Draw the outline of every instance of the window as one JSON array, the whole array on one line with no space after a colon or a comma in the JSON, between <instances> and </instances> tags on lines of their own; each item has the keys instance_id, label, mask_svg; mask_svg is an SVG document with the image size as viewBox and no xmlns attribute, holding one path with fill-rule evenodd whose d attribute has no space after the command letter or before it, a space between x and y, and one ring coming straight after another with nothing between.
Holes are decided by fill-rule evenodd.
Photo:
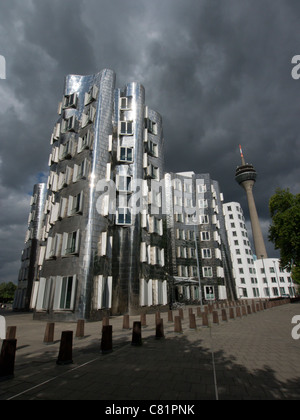
<instances>
[{"instance_id":1,"label":"window","mask_svg":"<svg viewBox=\"0 0 300 420\"><path fill-rule=\"evenodd\" d=\"M54 300L54 310L73 310L74 306L76 283L76 275L72 276L58 277L56 279L55 293Z\"/></svg>"},{"instance_id":2,"label":"window","mask_svg":"<svg viewBox=\"0 0 300 420\"><path fill-rule=\"evenodd\" d=\"M206 277L212 277L213 275L212 267L206 266L208 267L204 267L202 268L203 272L203 276Z\"/></svg>"},{"instance_id":3,"label":"window","mask_svg":"<svg viewBox=\"0 0 300 420\"><path fill-rule=\"evenodd\" d=\"M147 118L145 122L146 123L146 127L149 133L156 135L157 135L157 124L153 121Z\"/></svg>"},{"instance_id":4,"label":"window","mask_svg":"<svg viewBox=\"0 0 300 420\"><path fill-rule=\"evenodd\" d=\"M87 92L85 93L84 104L86 106L93 101L97 99L97 97L99 90L97 86L95 85L93 85L91 89Z\"/></svg>"},{"instance_id":5,"label":"window","mask_svg":"<svg viewBox=\"0 0 300 420\"><path fill-rule=\"evenodd\" d=\"M117 224L120 225L130 225L132 220L131 209L127 207L122 207L124 208L119 208L117 212Z\"/></svg>"},{"instance_id":6,"label":"window","mask_svg":"<svg viewBox=\"0 0 300 420\"><path fill-rule=\"evenodd\" d=\"M78 165L74 164L73 177L73 182L75 182L79 180L87 175L87 160L85 159Z\"/></svg>"},{"instance_id":7,"label":"window","mask_svg":"<svg viewBox=\"0 0 300 420\"><path fill-rule=\"evenodd\" d=\"M201 233L201 239L202 241L206 241L210 240L210 232L206 231L202 232Z\"/></svg>"},{"instance_id":8,"label":"window","mask_svg":"<svg viewBox=\"0 0 300 420\"><path fill-rule=\"evenodd\" d=\"M65 256L79 253L79 239L80 235L79 230L69 233L64 233L63 236L62 255L63 256Z\"/></svg>"},{"instance_id":9,"label":"window","mask_svg":"<svg viewBox=\"0 0 300 420\"><path fill-rule=\"evenodd\" d=\"M147 172L148 176L154 179L160 180L159 179L159 168L154 166L155 165L150 164L148 167Z\"/></svg>"},{"instance_id":10,"label":"window","mask_svg":"<svg viewBox=\"0 0 300 420\"><path fill-rule=\"evenodd\" d=\"M208 207L208 203L207 199L200 199L199 201L198 199L198 204L199 208L206 208Z\"/></svg>"},{"instance_id":11,"label":"window","mask_svg":"<svg viewBox=\"0 0 300 420\"><path fill-rule=\"evenodd\" d=\"M63 105L64 108L68 108L72 107L76 108L77 106L77 95L76 93L72 93L74 94L66 95L64 96Z\"/></svg>"},{"instance_id":12,"label":"window","mask_svg":"<svg viewBox=\"0 0 300 420\"><path fill-rule=\"evenodd\" d=\"M132 177L129 176L119 175L117 177L117 187L118 191L125 192L130 192L132 191L131 186Z\"/></svg>"},{"instance_id":13,"label":"window","mask_svg":"<svg viewBox=\"0 0 300 420\"><path fill-rule=\"evenodd\" d=\"M209 222L209 216L207 215L200 215L200 224L208 224Z\"/></svg>"},{"instance_id":14,"label":"window","mask_svg":"<svg viewBox=\"0 0 300 420\"><path fill-rule=\"evenodd\" d=\"M148 153L153 156L156 157L158 157L158 145L153 142L149 140L148 143Z\"/></svg>"},{"instance_id":15,"label":"window","mask_svg":"<svg viewBox=\"0 0 300 420\"><path fill-rule=\"evenodd\" d=\"M124 162L133 162L133 148L125 147L120 147L119 150L119 161Z\"/></svg>"},{"instance_id":16,"label":"window","mask_svg":"<svg viewBox=\"0 0 300 420\"><path fill-rule=\"evenodd\" d=\"M71 215L82 213L83 196L83 192L82 192L75 196L69 196L68 211L68 216L73 216Z\"/></svg>"},{"instance_id":17,"label":"window","mask_svg":"<svg viewBox=\"0 0 300 420\"><path fill-rule=\"evenodd\" d=\"M202 258L211 258L212 256L211 251L212 250L208 248L204 248L203 250L202 248Z\"/></svg>"},{"instance_id":18,"label":"window","mask_svg":"<svg viewBox=\"0 0 300 420\"><path fill-rule=\"evenodd\" d=\"M127 110L131 108L131 98L129 97L120 97L120 109L123 110Z\"/></svg>"},{"instance_id":19,"label":"window","mask_svg":"<svg viewBox=\"0 0 300 420\"><path fill-rule=\"evenodd\" d=\"M77 153L79 153L84 150L90 148L92 143L92 135L90 131L88 131L88 132L78 139Z\"/></svg>"},{"instance_id":20,"label":"window","mask_svg":"<svg viewBox=\"0 0 300 420\"><path fill-rule=\"evenodd\" d=\"M121 121L119 124L119 131L120 135L133 135L133 121Z\"/></svg>"},{"instance_id":21,"label":"window","mask_svg":"<svg viewBox=\"0 0 300 420\"><path fill-rule=\"evenodd\" d=\"M75 126L76 120L75 116L71 116L71 117L63 121L63 130L64 132L71 131L75 131Z\"/></svg>"}]
</instances>

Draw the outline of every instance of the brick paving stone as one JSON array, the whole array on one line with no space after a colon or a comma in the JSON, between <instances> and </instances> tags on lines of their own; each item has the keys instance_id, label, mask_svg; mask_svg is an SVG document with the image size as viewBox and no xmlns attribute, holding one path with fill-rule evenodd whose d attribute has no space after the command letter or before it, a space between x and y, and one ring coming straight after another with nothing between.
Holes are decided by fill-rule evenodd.
<instances>
[{"instance_id":1,"label":"brick paving stone","mask_svg":"<svg viewBox=\"0 0 300 420\"><path fill-rule=\"evenodd\" d=\"M300 340L294 341L291 336L292 325L291 320L294 315L300 315L300 304L287 304L217 324L212 324L212 314L209 315L210 326L189 330L188 307L184 311L184 318L182 322L183 333L179 335L174 332L174 323L168 323L168 313L160 312L164 322L165 339L155 340L155 315L147 316L147 326L142 331L143 345L139 348L130 345L132 330L126 331L122 329L123 317L111 317L110 322L113 327L113 352L106 355L100 354L100 346L102 322L85 323L85 337L79 340L74 340L73 349L74 364L67 366L57 366L55 362L58 354L59 346L59 338L63 330L76 330L76 323L55 323L55 344L46 346L43 342L46 323L32 320L32 314L8 314L7 325L17 325L18 350L17 349L14 379L0 382L0 400L11 399L62 400L66 399L79 400L192 400L217 399L216 388L220 399L238 400L269 399L300 399L300 367L299 360ZM130 316L130 322L139 321L139 316ZM217 383L214 382L214 368ZM214 366L211 360L214 354Z\"/></svg>"}]
</instances>

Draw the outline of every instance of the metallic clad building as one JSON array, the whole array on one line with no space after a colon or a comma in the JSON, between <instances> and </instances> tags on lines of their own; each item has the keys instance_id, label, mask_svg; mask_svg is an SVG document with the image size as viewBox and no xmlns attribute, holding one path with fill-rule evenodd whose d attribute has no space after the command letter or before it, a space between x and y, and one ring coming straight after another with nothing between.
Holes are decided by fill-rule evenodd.
<instances>
[{"instance_id":1,"label":"metallic clad building","mask_svg":"<svg viewBox=\"0 0 300 420\"><path fill-rule=\"evenodd\" d=\"M145 306L167 303L166 294L167 287L163 277L164 256L163 241L163 220L161 206L154 193L153 181L158 183L163 174L163 137L161 116L145 106L145 92L142 84L130 83L122 89L115 89L115 73L111 70L104 70L99 73L89 76L70 75L66 79L63 99L59 107L59 117L51 139L52 149L49 160L50 171L48 181L44 220L43 244L41 255L44 260L38 285L34 294L35 319L73 320L80 319L100 319L106 314L135 313ZM156 215L149 214L151 200L156 200Z\"/></svg>"},{"instance_id":2,"label":"metallic clad building","mask_svg":"<svg viewBox=\"0 0 300 420\"><path fill-rule=\"evenodd\" d=\"M39 273L42 263L39 259L39 253L42 236L43 218L43 214L46 195L46 185L42 183L34 185L33 194L31 198L29 218L28 219L28 228L26 233L24 250L22 251L21 264L18 280L18 286L16 292L13 306L14 310L24 310L26 311L32 308L31 301L31 297L33 290L34 283L39 277Z\"/></svg>"}]
</instances>

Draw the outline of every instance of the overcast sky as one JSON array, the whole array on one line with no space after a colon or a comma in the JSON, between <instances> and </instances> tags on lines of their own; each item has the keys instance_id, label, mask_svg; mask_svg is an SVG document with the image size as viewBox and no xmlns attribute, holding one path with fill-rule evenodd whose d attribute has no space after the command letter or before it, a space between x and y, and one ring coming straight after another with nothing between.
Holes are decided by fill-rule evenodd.
<instances>
[{"instance_id":1,"label":"overcast sky","mask_svg":"<svg viewBox=\"0 0 300 420\"><path fill-rule=\"evenodd\" d=\"M300 53L300 0L0 0L0 54L6 58L6 79L0 81L0 282L17 281L21 251L23 247L33 184L45 179L50 148L50 138L57 116L57 105L62 96L65 75L70 74L93 74L105 68L113 69L117 74L117 88L131 81L141 82L145 87L147 105L162 114L166 149L166 170L175 172L192 170L198 173L210 173L212 178L218 181L226 201L240 201L248 221L248 211L244 192L234 180L236 166L240 164L239 145L241 143L247 161L255 166L259 176L254 190L257 207L266 241L270 220L267 202L277 187L288 188L294 193L299 193L300 177L299 159L300 153L300 81L292 78L292 57ZM278 255L271 244L266 243L270 258Z\"/></svg>"}]
</instances>

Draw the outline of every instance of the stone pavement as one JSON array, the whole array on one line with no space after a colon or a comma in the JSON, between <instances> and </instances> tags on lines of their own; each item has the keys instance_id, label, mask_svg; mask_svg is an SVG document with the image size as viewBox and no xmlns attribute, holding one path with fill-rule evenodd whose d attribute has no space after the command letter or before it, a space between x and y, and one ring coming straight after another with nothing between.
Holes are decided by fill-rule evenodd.
<instances>
[{"instance_id":1,"label":"stone pavement","mask_svg":"<svg viewBox=\"0 0 300 420\"><path fill-rule=\"evenodd\" d=\"M263 400L300 399L300 340L292 339L292 317L300 314L300 303L282 305L226 321L221 321L214 325L212 315L209 315L210 327L203 327L201 318L196 316L197 330L190 330L188 308L184 308L184 318L182 322L183 333L174 333L174 323L168 322L168 313L160 313L164 323L165 338L155 339L155 314L147 315L147 326L142 328L143 346L131 346L132 330L123 330L123 317L110 317L110 324L113 328L113 352L104 355L100 351L102 322L85 323L85 338L73 340L73 364L61 366L56 364L59 349L61 332L72 329L75 337L76 323L55 323L55 343L47 345L43 343L46 323L41 321L32 321L32 314L0 313L6 317L8 326L17 326L17 348L14 378L0 382L0 400L97 400L116 401L120 400L133 401L186 401L227 399L234 400ZM130 316L130 324L141 319L137 316ZM173 316L178 315L178 311L173 311Z\"/></svg>"}]
</instances>

